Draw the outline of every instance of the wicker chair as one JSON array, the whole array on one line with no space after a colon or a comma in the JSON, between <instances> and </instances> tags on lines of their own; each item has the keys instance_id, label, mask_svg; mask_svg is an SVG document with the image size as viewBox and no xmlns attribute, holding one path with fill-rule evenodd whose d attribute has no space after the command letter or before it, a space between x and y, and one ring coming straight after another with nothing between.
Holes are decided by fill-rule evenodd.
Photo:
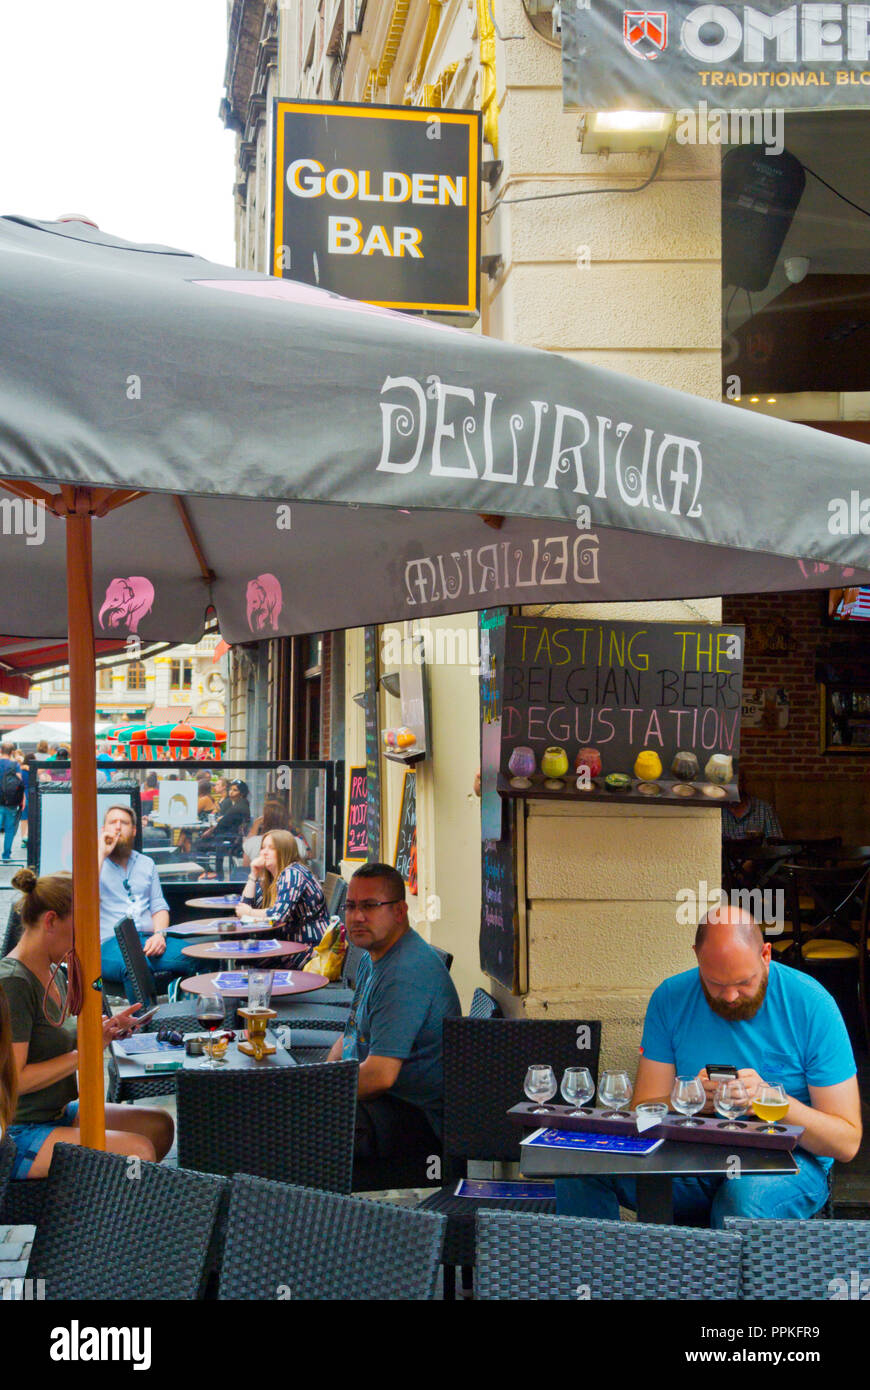
<instances>
[{"instance_id":1,"label":"wicker chair","mask_svg":"<svg viewBox=\"0 0 870 1390\"><path fill-rule=\"evenodd\" d=\"M444 1250L445 1296L453 1295L456 1265L472 1267L475 1260L475 1218L478 1211L489 1209L555 1213L555 1196L549 1199L470 1198L454 1195L457 1179L466 1175L468 1161L517 1162L521 1132L506 1116L509 1109L523 1099L525 1074L529 1064L537 1059L551 1063L558 1074L570 1065L586 1065L597 1080L601 1022L582 1023L570 1020L446 1019L444 1026L444 1186L421 1202L422 1209L443 1213L449 1218ZM590 1047L578 1049L578 1028L590 1029Z\"/></svg>"},{"instance_id":2,"label":"wicker chair","mask_svg":"<svg viewBox=\"0 0 870 1390\"><path fill-rule=\"evenodd\" d=\"M741 1241L735 1234L701 1229L483 1210L478 1216L475 1294L481 1300L699 1300L736 1299L739 1288Z\"/></svg>"},{"instance_id":3,"label":"wicker chair","mask_svg":"<svg viewBox=\"0 0 870 1390\"><path fill-rule=\"evenodd\" d=\"M245 1071L191 1070L177 1073L178 1166L199 1171L231 1175L239 1172L339 1192L350 1192L351 1182L358 1073L357 1062L341 1062L333 1064L275 1068L257 1072Z\"/></svg>"},{"instance_id":4,"label":"wicker chair","mask_svg":"<svg viewBox=\"0 0 870 1390\"><path fill-rule=\"evenodd\" d=\"M43 1213L37 1228L27 1272L28 1277L44 1279L46 1298L53 1300L197 1299L204 1291L220 1199L226 1187L225 1180L142 1162L137 1178L131 1178L127 1157L60 1143L54 1148Z\"/></svg>"},{"instance_id":5,"label":"wicker chair","mask_svg":"<svg viewBox=\"0 0 870 1390\"><path fill-rule=\"evenodd\" d=\"M16 1147L12 1139L5 1134L0 1143L0 1211L3 1207L7 1189L9 1185L12 1167L16 1152Z\"/></svg>"},{"instance_id":6,"label":"wicker chair","mask_svg":"<svg viewBox=\"0 0 870 1390\"><path fill-rule=\"evenodd\" d=\"M278 1296L296 1300L340 1301L343 1307L349 1300L425 1300L434 1298L443 1236L444 1219L385 1204L240 1176L233 1179L219 1293L221 1299L268 1301Z\"/></svg>"},{"instance_id":7,"label":"wicker chair","mask_svg":"<svg viewBox=\"0 0 870 1390\"><path fill-rule=\"evenodd\" d=\"M116 924L114 931L131 983L136 1001L142 1004L143 1010L153 1008L157 1002L154 986L154 977L148 965L138 932L132 918L124 918ZM189 1002L159 1005L151 1021L146 1027L146 1031L156 1031L162 1024L170 1024L177 1029L194 1031L199 1027L194 1006Z\"/></svg>"},{"instance_id":8,"label":"wicker chair","mask_svg":"<svg viewBox=\"0 0 870 1390\"><path fill-rule=\"evenodd\" d=\"M478 987L474 991L468 1017L472 1019L481 1019L502 1018L501 1008L495 999L483 989Z\"/></svg>"},{"instance_id":9,"label":"wicker chair","mask_svg":"<svg viewBox=\"0 0 870 1390\"><path fill-rule=\"evenodd\" d=\"M0 1225L37 1225L41 1218L48 1186L47 1179L10 1180L0 1204Z\"/></svg>"},{"instance_id":10,"label":"wicker chair","mask_svg":"<svg viewBox=\"0 0 870 1390\"><path fill-rule=\"evenodd\" d=\"M21 933L22 924L19 911L14 903L10 906L7 920L0 941L0 958L5 957L15 946Z\"/></svg>"},{"instance_id":11,"label":"wicker chair","mask_svg":"<svg viewBox=\"0 0 870 1390\"><path fill-rule=\"evenodd\" d=\"M827 1301L833 1298L854 1299L866 1296L870 1286L870 1223L863 1221L829 1220L764 1220L725 1217L725 1229L742 1237L741 1272L741 1298L748 1301ZM852 1290L853 1272L858 1273L858 1289Z\"/></svg>"}]
</instances>

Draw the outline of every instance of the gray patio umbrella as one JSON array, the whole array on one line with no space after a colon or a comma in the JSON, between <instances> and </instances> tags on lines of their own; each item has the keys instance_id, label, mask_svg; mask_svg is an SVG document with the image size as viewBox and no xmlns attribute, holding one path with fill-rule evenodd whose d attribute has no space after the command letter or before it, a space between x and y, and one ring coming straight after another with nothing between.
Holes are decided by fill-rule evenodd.
<instances>
[{"instance_id":1,"label":"gray patio umbrella","mask_svg":"<svg viewBox=\"0 0 870 1390\"><path fill-rule=\"evenodd\" d=\"M86 986L99 976L98 879L92 829L95 820L93 634L181 640L198 637L207 604L216 606L222 634L229 642L523 602L659 598L870 581L860 506L870 487L867 447L566 360L338 298L320 290L214 264L170 248L129 244L86 225L0 219L0 478L10 496L0 505L0 632L70 639L77 938ZM98 996L87 987L80 1025L83 1138L98 1145L102 1132L102 1066Z\"/></svg>"}]
</instances>

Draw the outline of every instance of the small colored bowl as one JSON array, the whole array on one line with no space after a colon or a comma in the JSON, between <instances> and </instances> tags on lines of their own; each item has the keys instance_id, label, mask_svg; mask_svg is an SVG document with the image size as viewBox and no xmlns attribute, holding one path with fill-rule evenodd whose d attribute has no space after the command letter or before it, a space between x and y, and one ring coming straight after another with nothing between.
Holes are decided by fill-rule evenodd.
<instances>
[{"instance_id":1,"label":"small colored bowl","mask_svg":"<svg viewBox=\"0 0 870 1390\"><path fill-rule=\"evenodd\" d=\"M655 781L662 773L662 763L657 751L645 749L637 755L634 765L635 776L641 781Z\"/></svg>"},{"instance_id":2,"label":"small colored bowl","mask_svg":"<svg viewBox=\"0 0 870 1390\"><path fill-rule=\"evenodd\" d=\"M608 791L613 792L624 792L630 790L631 786L631 779L628 775L621 773L610 773L605 778L605 786Z\"/></svg>"},{"instance_id":3,"label":"small colored bowl","mask_svg":"<svg viewBox=\"0 0 870 1390\"><path fill-rule=\"evenodd\" d=\"M588 768L590 777L594 778L602 773L602 761L600 752L594 748L586 747L579 750L575 759L575 772L579 772L582 766Z\"/></svg>"},{"instance_id":4,"label":"small colored bowl","mask_svg":"<svg viewBox=\"0 0 870 1390\"><path fill-rule=\"evenodd\" d=\"M683 782L689 782L699 775L700 769L697 756L692 751L678 751L673 759L671 770L674 777Z\"/></svg>"},{"instance_id":5,"label":"small colored bowl","mask_svg":"<svg viewBox=\"0 0 870 1390\"><path fill-rule=\"evenodd\" d=\"M733 780L733 759L728 755L718 753L711 756L705 767L705 775L710 782L723 786Z\"/></svg>"},{"instance_id":6,"label":"small colored bowl","mask_svg":"<svg viewBox=\"0 0 870 1390\"><path fill-rule=\"evenodd\" d=\"M547 779L560 779L568 772L569 764L567 755L563 747L551 746L546 749L541 759L541 770Z\"/></svg>"},{"instance_id":7,"label":"small colored bowl","mask_svg":"<svg viewBox=\"0 0 870 1390\"><path fill-rule=\"evenodd\" d=\"M654 797L660 795L662 790L661 785L657 782L642 781L638 783L637 792L642 795L649 797Z\"/></svg>"}]
</instances>

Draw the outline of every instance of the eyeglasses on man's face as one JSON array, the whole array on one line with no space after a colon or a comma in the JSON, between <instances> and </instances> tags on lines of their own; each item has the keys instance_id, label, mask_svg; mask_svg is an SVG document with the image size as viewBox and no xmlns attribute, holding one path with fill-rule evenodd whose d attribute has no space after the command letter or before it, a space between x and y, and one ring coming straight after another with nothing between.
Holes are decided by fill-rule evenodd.
<instances>
[{"instance_id":1,"label":"eyeglasses on man's face","mask_svg":"<svg viewBox=\"0 0 870 1390\"><path fill-rule=\"evenodd\" d=\"M376 900L346 901L344 910L346 916L350 915L354 912L358 912L369 913L382 906L394 904L404 900L400 899L392 899L390 900Z\"/></svg>"}]
</instances>

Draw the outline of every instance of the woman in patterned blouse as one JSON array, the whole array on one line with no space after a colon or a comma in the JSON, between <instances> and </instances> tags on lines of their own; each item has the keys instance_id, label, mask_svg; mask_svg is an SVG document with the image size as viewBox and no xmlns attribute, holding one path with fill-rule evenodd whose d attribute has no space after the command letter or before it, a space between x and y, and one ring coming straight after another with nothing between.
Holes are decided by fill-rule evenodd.
<instances>
[{"instance_id":1,"label":"woman in patterned blouse","mask_svg":"<svg viewBox=\"0 0 870 1390\"><path fill-rule=\"evenodd\" d=\"M263 919L274 916L276 936L285 940L304 941L311 945L318 943L329 922L327 905L319 883L311 871L299 861L296 838L290 831L275 829L264 835L259 853L252 863L241 901L236 908L236 915Z\"/></svg>"}]
</instances>

